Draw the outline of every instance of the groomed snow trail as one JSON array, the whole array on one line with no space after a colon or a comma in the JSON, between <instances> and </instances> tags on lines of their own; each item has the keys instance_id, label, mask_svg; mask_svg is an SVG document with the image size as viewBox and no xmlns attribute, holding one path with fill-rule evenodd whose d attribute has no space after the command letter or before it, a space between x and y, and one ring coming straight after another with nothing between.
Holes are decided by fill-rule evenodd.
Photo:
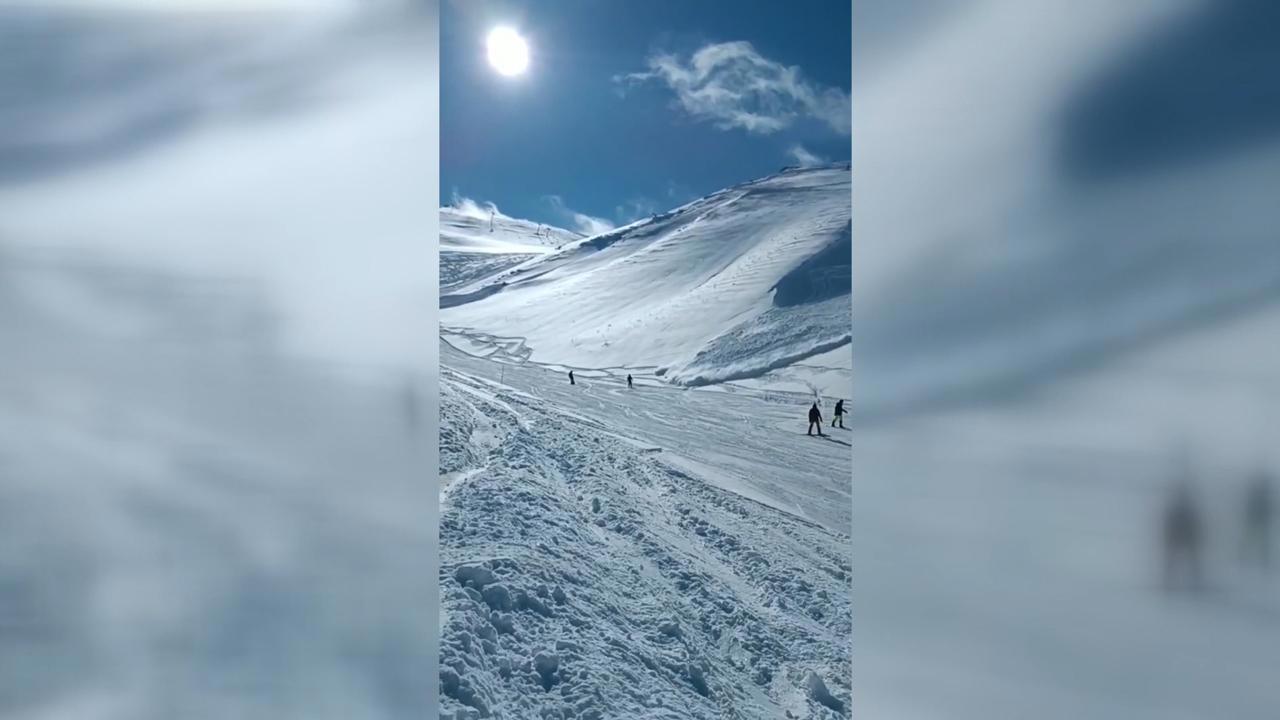
<instances>
[{"instance_id":1,"label":"groomed snow trail","mask_svg":"<svg viewBox=\"0 0 1280 720\"><path fill-rule=\"evenodd\" d=\"M761 394L639 386L633 390L607 373L586 373L575 387L547 368L470 357L442 342L441 437L442 508L441 525L442 718L836 718L849 716L850 556L848 535L800 516L818 504L813 488L842 483L847 506L851 458L847 445L804 436L801 421L788 431L775 428L771 445L745 443L739 428L767 426L776 412ZM708 452L685 459L663 443L682 425L695 436L701 425L686 422L715 408L723 430L696 439ZM723 460L736 456L739 474L755 463L762 503L706 481L720 473L719 484L737 477ZM777 510L787 502L762 492L769 483L808 482L794 513ZM830 478L804 474L819 465L772 471L791 454L825 457ZM805 405L791 399L790 413L800 418Z\"/></svg>"}]
</instances>

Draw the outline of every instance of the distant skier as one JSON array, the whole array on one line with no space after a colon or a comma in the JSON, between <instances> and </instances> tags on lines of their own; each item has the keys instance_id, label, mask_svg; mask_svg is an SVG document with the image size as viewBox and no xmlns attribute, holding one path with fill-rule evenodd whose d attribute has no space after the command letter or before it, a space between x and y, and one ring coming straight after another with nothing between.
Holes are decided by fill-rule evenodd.
<instances>
[{"instance_id":1,"label":"distant skier","mask_svg":"<svg viewBox=\"0 0 1280 720\"><path fill-rule=\"evenodd\" d=\"M1196 589L1202 585L1201 549L1203 543L1201 517L1189 483L1184 481L1176 487L1164 514L1163 531L1164 569L1164 584L1167 591L1180 587Z\"/></svg>"},{"instance_id":2,"label":"distant skier","mask_svg":"<svg viewBox=\"0 0 1280 720\"><path fill-rule=\"evenodd\" d=\"M1243 554L1245 560L1255 562L1260 568L1268 568L1270 564L1271 530L1274 513L1274 504L1270 478L1265 472L1259 472L1247 491L1244 508L1244 521Z\"/></svg>"},{"instance_id":3,"label":"distant skier","mask_svg":"<svg viewBox=\"0 0 1280 720\"><path fill-rule=\"evenodd\" d=\"M831 423L831 427L839 427L843 429L843 414L845 414L843 403L843 399L837 401L833 411L833 419Z\"/></svg>"},{"instance_id":4,"label":"distant skier","mask_svg":"<svg viewBox=\"0 0 1280 720\"><path fill-rule=\"evenodd\" d=\"M821 431L822 417L818 407L817 402L814 402L808 412L809 426L807 434L812 436L814 428L816 427L818 436L824 435Z\"/></svg>"},{"instance_id":5,"label":"distant skier","mask_svg":"<svg viewBox=\"0 0 1280 720\"><path fill-rule=\"evenodd\" d=\"M568 375L569 381L571 385L575 385L576 383L575 384L574 374L572 370L571 369L568 373Z\"/></svg>"},{"instance_id":6,"label":"distant skier","mask_svg":"<svg viewBox=\"0 0 1280 720\"><path fill-rule=\"evenodd\" d=\"M411 431L416 431L419 426L421 414L421 403L415 380L411 377L406 379L402 388L401 399L402 412L407 428Z\"/></svg>"},{"instance_id":7,"label":"distant skier","mask_svg":"<svg viewBox=\"0 0 1280 720\"><path fill-rule=\"evenodd\" d=\"M633 381L632 377L629 373L626 378L627 385L630 390L633 386Z\"/></svg>"}]
</instances>

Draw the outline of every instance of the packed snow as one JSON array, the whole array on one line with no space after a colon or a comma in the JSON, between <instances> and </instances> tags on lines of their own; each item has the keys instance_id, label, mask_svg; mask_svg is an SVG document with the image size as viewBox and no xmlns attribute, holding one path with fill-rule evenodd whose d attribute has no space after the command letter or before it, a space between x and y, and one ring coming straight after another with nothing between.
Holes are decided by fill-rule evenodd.
<instances>
[{"instance_id":1,"label":"packed snow","mask_svg":"<svg viewBox=\"0 0 1280 720\"><path fill-rule=\"evenodd\" d=\"M441 488L442 717L556 718L834 718L850 716L851 556L848 542L850 431L828 428L828 437L804 436L807 396L739 389L716 392L645 382L629 390L621 374L584 371L571 386L560 369L470 356L445 343L442 347Z\"/></svg>"}]
</instances>

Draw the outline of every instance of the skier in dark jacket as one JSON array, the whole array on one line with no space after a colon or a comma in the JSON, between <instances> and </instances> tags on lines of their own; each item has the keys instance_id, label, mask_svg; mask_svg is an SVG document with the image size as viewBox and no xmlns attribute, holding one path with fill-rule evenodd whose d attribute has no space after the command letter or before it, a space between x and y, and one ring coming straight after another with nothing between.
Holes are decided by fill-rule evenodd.
<instances>
[{"instance_id":1,"label":"skier in dark jacket","mask_svg":"<svg viewBox=\"0 0 1280 720\"><path fill-rule=\"evenodd\" d=\"M626 378L627 385L629 389L633 387L633 381L632 377L629 373Z\"/></svg>"},{"instance_id":2,"label":"skier in dark jacket","mask_svg":"<svg viewBox=\"0 0 1280 720\"><path fill-rule=\"evenodd\" d=\"M809 428L807 434L811 436L815 427L817 428L817 435L822 436L821 428L822 418L816 402L811 407L808 414L809 424Z\"/></svg>"},{"instance_id":3,"label":"skier in dark jacket","mask_svg":"<svg viewBox=\"0 0 1280 720\"><path fill-rule=\"evenodd\" d=\"M568 373L568 377L571 385L575 385L574 374L572 370L571 369Z\"/></svg>"},{"instance_id":4,"label":"skier in dark jacket","mask_svg":"<svg viewBox=\"0 0 1280 720\"><path fill-rule=\"evenodd\" d=\"M1203 582L1201 559L1201 547L1203 543L1203 533L1200 513L1189 483L1184 481L1175 488L1165 512L1163 527L1164 561L1164 582L1166 589L1173 590L1182 588L1199 589Z\"/></svg>"},{"instance_id":5,"label":"skier in dark jacket","mask_svg":"<svg viewBox=\"0 0 1280 720\"><path fill-rule=\"evenodd\" d=\"M833 411L833 419L831 423L831 427L837 427L844 428L843 423L843 414L845 413L842 399L837 401Z\"/></svg>"},{"instance_id":6,"label":"skier in dark jacket","mask_svg":"<svg viewBox=\"0 0 1280 720\"><path fill-rule=\"evenodd\" d=\"M1246 560L1251 560L1260 567L1267 568L1270 564L1271 534L1274 510L1270 477L1265 473L1257 473L1247 492L1244 510L1245 529L1243 553Z\"/></svg>"}]
</instances>

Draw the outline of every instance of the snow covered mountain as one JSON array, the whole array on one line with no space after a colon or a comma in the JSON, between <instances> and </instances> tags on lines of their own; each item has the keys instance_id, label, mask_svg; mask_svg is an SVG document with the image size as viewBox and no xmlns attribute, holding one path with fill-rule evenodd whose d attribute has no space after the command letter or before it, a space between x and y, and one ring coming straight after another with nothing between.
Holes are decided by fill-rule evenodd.
<instances>
[{"instance_id":1,"label":"snow covered mountain","mask_svg":"<svg viewBox=\"0 0 1280 720\"><path fill-rule=\"evenodd\" d=\"M548 251L531 246L519 225L483 226L443 223L442 237L440 683L443 716L513 718L805 718L832 720L849 717L851 697L850 443L842 427L813 438L803 433L812 391L836 387L847 398L850 371L850 191L848 166L790 170L716 193L666 213Z\"/></svg>"},{"instance_id":2,"label":"snow covered mountain","mask_svg":"<svg viewBox=\"0 0 1280 720\"><path fill-rule=\"evenodd\" d=\"M443 327L471 338L501 339L507 350L536 361L574 367L625 367L638 373L646 371L676 384L692 386L763 377L807 360L842 371L817 383L847 395L850 333L850 176L848 164L817 168L793 169L717 192L676 209L609 232L576 241L494 275L452 285L441 299Z\"/></svg>"},{"instance_id":3,"label":"snow covered mountain","mask_svg":"<svg viewBox=\"0 0 1280 720\"><path fill-rule=\"evenodd\" d=\"M561 228L510 217L465 201L454 206L440 208L440 286L445 293L461 285L488 277L520 263L551 252L557 247L581 239L582 235Z\"/></svg>"},{"instance_id":4,"label":"snow covered mountain","mask_svg":"<svg viewBox=\"0 0 1280 720\"><path fill-rule=\"evenodd\" d=\"M491 216L490 211L470 203L440 208L440 247L442 252L478 252L499 253L544 252L583 238L581 234L553 226L507 216L494 210Z\"/></svg>"}]
</instances>

